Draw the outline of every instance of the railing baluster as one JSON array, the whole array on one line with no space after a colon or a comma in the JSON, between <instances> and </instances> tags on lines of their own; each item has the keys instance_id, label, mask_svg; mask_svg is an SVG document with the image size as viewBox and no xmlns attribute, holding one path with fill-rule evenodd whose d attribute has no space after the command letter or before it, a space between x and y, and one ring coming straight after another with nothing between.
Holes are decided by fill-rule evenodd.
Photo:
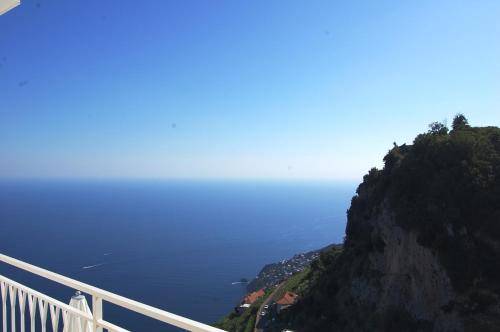
<instances>
[{"instance_id":1,"label":"railing baluster","mask_svg":"<svg viewBox=\"0 0 500 332\"><path fill-rule=\"evenodd\" d=\"M69 330L69 315L68 311L64 310L62 310L63 328L63 332L68 332Z\"/></svg>"},{"instance_id":2,"label":"railing baluster","mask_svg":"<svg viewBox=\"0 0 500 332\"><path fill-rule=\"evenodd\" d=\"M18 291L19 306L20 312L20 332L25 332L25 306L27 294L21 290L19 288Z\"/></svg>"},{"instance_id":3,"label":"railing baluster","mask_svg":"<svg viewBox=\"0 0 500 332\"><path fill-rule=\"evenodd\" d=\"M58 328L60 313L60 309L58 308L54 305L50 304L50 307L51 319L53 331L57 332Z\"/></svg>"},{"instance_id":4,"label":"railing baluster","mask_svg":"<svg viewBox=\"0 0 500 332\"><path fill-rule=\"evenodd\" d=\"M7 331L7 319L6 302L6 298L7 288L5 282L1 281L3 282L0 282L1 291L2 303L2 316L3 320L2 325L2 331Z\"/></svg>"},{"instance_id":5,"label":"railing baluster","mask_svg":"<svg viewBox=\"0 0 500 332\"><path fill-rule=\"evenodd\" d=\"M40 299L38 299L38 303L40 316L41 322L42 332L46 332L46 327L47 309L47 302L44 301Z\"/></svg>"},{"instance_id":6,"label":"railing baluster","mask_svg":"<svg viewBox=\"0 0 500 332\"><path fill-rule=\"evenodd\" d=\"M102 299L94 295L92 297L92 307L93 323L93 327L92 331L97 332L102 332L102 328L99 327L98 322L99 320L103 319L103 310Z\"/></svg>"},{"instance_id":7,"label":"railing baluster","mask_svg":"<svg viewBox=\"0 0 500 332\"><path fill-rule=\"evenodd\" d=\"M28 306L30 314L30 332L35 332L35 320L36 314L37 300L35 296L30 294L28 296Z\"/></svg>"},{"instance_id":8,"label":"railing baluster","mask_svg":"<svg viewBox=\"0 0 500 332\"><path fill-rule=\"evenodd\" d=\"M12 332L16 332L16 318L15 320L16 304L17 294L16 289L14 286L10 285L9 288L10 299L11 309L11 330Z\"/></svg>"},{"instance_id":9,"label":"railing baluster","mask_svg":"<svg viewBox=\"0 0 500 332\"><path fill-rule=\"evenodd\" d=\"M85 330L83 332L93 331L94 332L93 327L93 321L91 320L87 320L85 326Z\"/></svg>"}]
</instances>

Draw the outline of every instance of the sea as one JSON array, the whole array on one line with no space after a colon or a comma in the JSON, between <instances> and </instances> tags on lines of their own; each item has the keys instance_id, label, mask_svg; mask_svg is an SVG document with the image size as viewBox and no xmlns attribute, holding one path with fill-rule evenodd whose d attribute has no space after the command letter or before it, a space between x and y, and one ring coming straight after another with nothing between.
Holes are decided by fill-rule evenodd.
<instances>
[{"instance_id":1,"label":"sea","mask_svg":"<svg viewBox=\"0 0 500 332\"><path fill-rule=\"evenodd\" d=\"M345 234L346 212L356 188L355 182L305 181L111 180L1 180L0 185L0 253L10 256L126 297L208 324L213 323L232 311L246 292L246 285L241 279L253 279L264 265L291 257L295 254L317 249L333 243L341 243ZM180 331L164 324L109 304L104 303L104 319L132 331ZM0 262L0 274L13 279L64 302L68 303L75 290L29 274Z\"/></svg>"}]
</instances>

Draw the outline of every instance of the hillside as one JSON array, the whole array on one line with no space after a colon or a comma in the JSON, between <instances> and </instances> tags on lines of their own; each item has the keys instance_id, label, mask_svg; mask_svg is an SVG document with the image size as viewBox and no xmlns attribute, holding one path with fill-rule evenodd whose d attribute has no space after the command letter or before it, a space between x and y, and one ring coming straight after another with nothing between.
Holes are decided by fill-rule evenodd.
<instances>
[{"instance_id":1,"label":"hillside","mask_svg":"<svg viewBox=\"0 0 500 332\"><path fill-rule=\"evenodd\" d=\"M301 272L308 267L313 261L318 259L321 252L330 250L334 247L338 248L340 245L329 245L329 246L316 250L294 255L293 257L278 262L265 265L258 274L247 286L247 291L252 292L262 288L271 288L277 285L282 281L297 273Z\"/></svg>"},{"instance_id":2,"label":"hillside","mask_svg":"<svg viewBox=\"0 0 500 332\"><path fill-rule=\"evenodd\" d=\"M439 123L432 124L429 131L416 137L412 145L395 145L385 157L383 170L371 169L359 186L347 214L348 219L344 249L325 252L313 263L300 293L300 301L282 316L278 325L300 331L499 331L500 325L500 129L495 127L471 127L462 115L454 118L452 130Z\"/></svg>"}]
</instances>

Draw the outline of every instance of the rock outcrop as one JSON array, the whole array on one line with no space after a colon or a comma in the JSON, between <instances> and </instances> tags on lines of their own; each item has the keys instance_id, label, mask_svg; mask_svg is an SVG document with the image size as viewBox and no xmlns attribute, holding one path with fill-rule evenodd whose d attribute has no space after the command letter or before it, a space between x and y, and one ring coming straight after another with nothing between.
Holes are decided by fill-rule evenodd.
<instances>
[{"instance_id":1,"label":"rock outcrop","mask_svg":"<svg viewBox=\"0 0 500 332\"><path fill-rule=\"evenodd\" d=\"M370 230L370 238L373 244L379 242L383 249L369 251L365 257L360 258L359 265L363 265L366 272L357 276L353 276L339 293L341 298L348 303L341 311L355 310L352 306L369 307L374 309L373 313L383 316L388 312L395 309L399 312L405 312L410 314L412 320L422 323L422 331L432 325L432 330L441 331L464 331L464 324L456 312L442 309L457 299L457 295L453 287L445 269L440 262L436 253L418 243L416 233L402 228L395 222L395 218L389 208L383 207L379 215L364 220L352 219L352 223L363 223L359 226Z\"/></svg>"},{"instance_id":2,"label":"rock outcrop","mask_svg":"<svg viewBox=\"0 0 500 332\"><path fill-rule=\"evenodd\" d=\"M430 132L417 136L413 145L394 145L384 159L385 165L382 170L372 169L364 178L352 200L349 211L343 250L333 250L321 254L319 259L311 264L311 270L298 304L281 318L281 326L302 331L486 331L500 331L500 129L493 127L478 128L470 127L463 116L457 116L451 132L442 124L432 124Z\"/></svg>"}]
</instances>

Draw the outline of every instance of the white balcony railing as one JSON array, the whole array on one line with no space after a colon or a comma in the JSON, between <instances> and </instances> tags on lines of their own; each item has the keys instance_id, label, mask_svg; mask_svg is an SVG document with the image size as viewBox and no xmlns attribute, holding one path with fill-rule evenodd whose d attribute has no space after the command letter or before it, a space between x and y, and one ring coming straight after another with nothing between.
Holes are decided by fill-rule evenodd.
<instances>
[{"instance_id":1,"label":"white balcony railing","mask_svg":"<svg viewBox=\"0 0 500 332\"><path fill-rule=\"evenodd\" d=\"M37 309L42 332L46 332L48 316L50 315L50 323L53 331L73 332L69 326L70 319L78 319L86 325L83 332L89 331L102 332L100 331L126 332L127 330L106 321L103 317L103 301L108 302L143 315L180 328L188 331L199 332L222 332L223 330L177 315L168 312L109 292L18 260L5 255L0 254L0 261L82 292L92 296L92 314L84 312L5 277L0 274L2 317L2 331L7 332L8 319L7 314L7 305L10 305L10 327L12 332L19 331L23 332L26 330L25 323L26 314L29 314L30 331L35 331L35 320ZM16 322L19 322L19 329L16 329ZM21 316L16 320L16 312ZM28 312L25 311L28 306Z\"/></svg>"}]
</instances>

